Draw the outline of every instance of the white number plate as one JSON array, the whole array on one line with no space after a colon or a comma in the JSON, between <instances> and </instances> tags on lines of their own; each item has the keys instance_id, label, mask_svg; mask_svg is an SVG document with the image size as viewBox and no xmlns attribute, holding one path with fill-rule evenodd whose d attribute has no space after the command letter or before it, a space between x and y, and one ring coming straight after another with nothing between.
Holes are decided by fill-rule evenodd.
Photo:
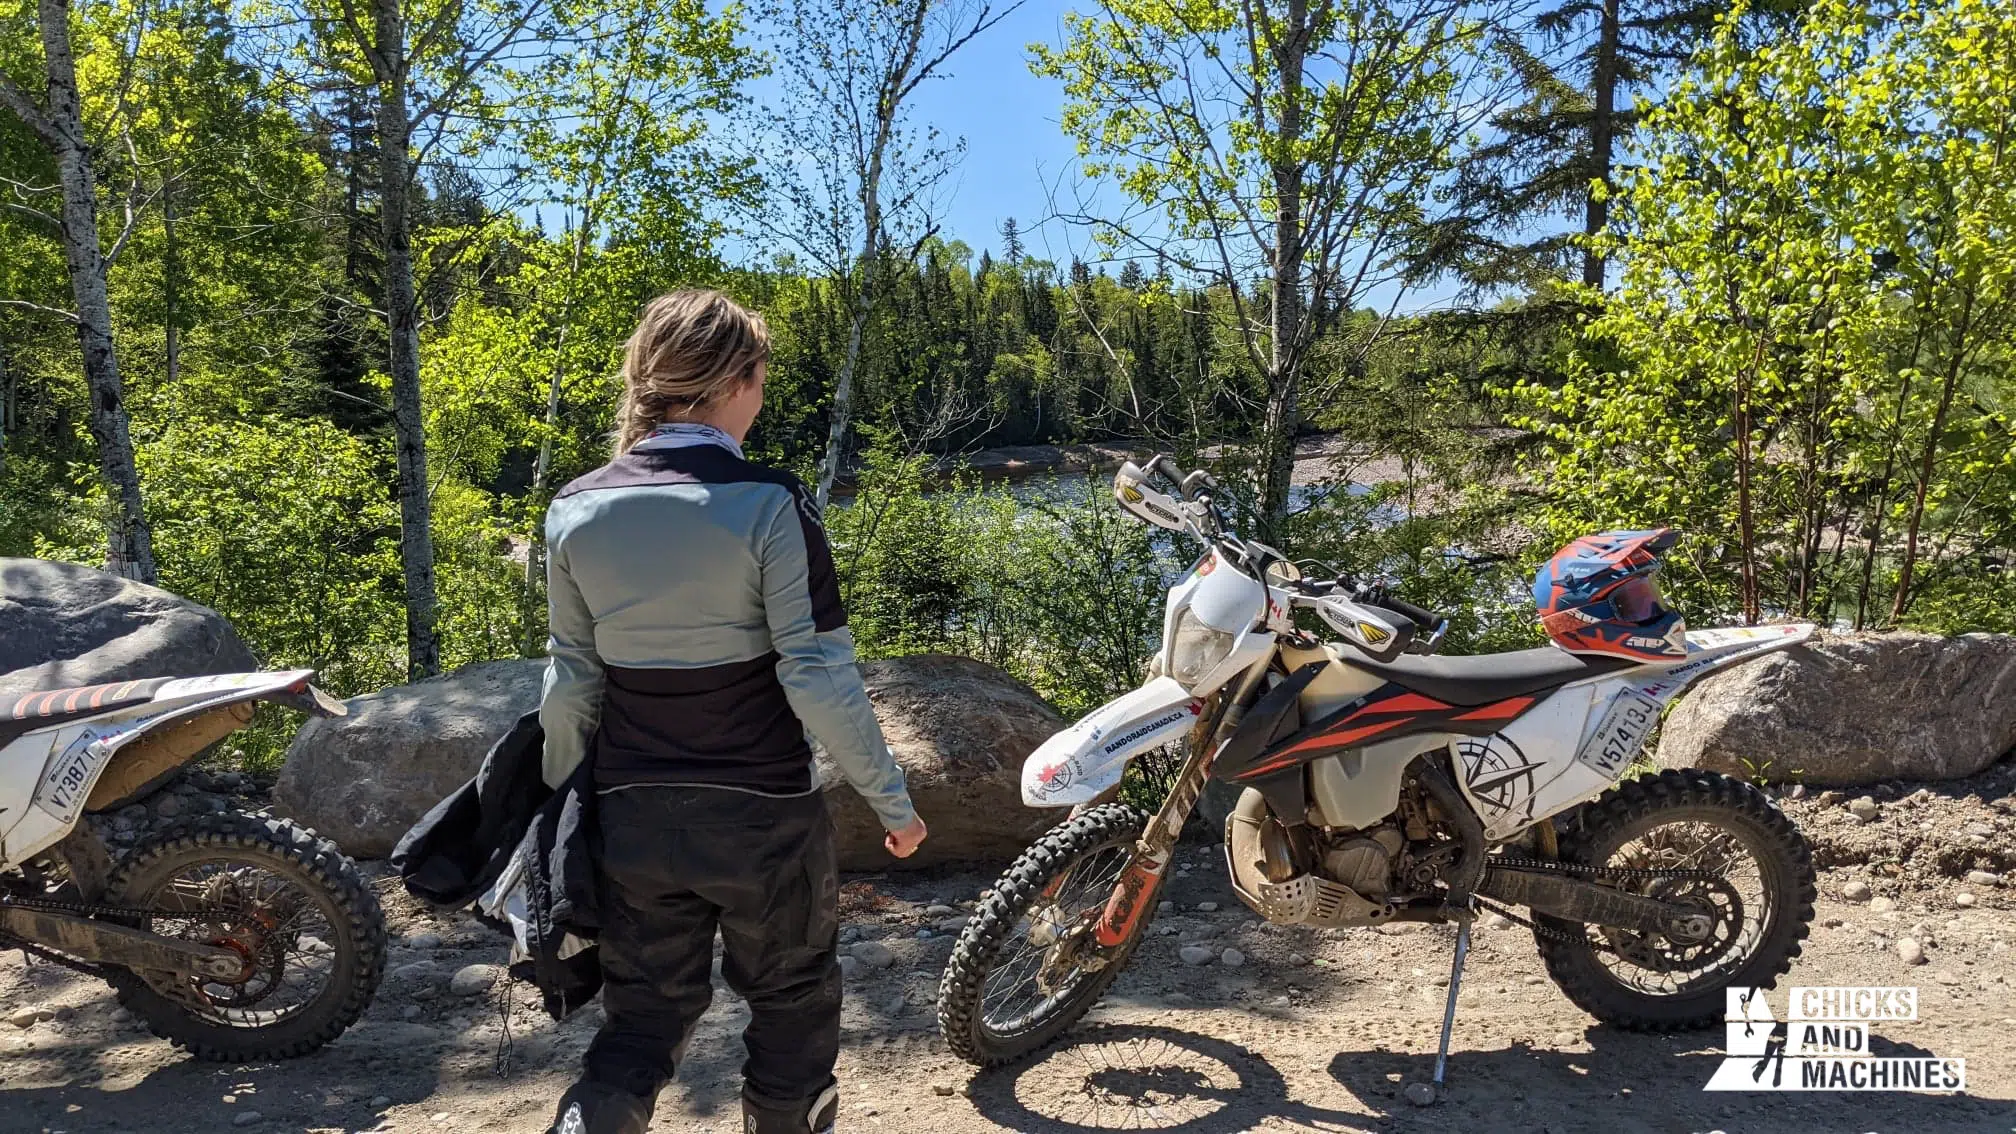
<instances>
[{"instance_id":1,"label":"white number plate","mask_svg":"<svg viewBox=\"0 0 2016 1134\"><path fill-rule=\"evenodd\" d=\"M1640 749L1660 715L1660 702L1636 692L1626 690L1614 698L1595 731L1577 753L1577 760L1608 777L1617 778Z\"/></svg>"},{"instance_id":2,"label":"white number plate","mask_svg":"<svg viewBox=\"0 0 2016 1134\"><path fill-rule=\"evenodd\" d=\"M43 782L40 802L44 808L66 824L73 819L83 801L84 793L98 759L91 746L96 737L88 733L73 742L53 763Z\"/></svg>"}]
</instances>

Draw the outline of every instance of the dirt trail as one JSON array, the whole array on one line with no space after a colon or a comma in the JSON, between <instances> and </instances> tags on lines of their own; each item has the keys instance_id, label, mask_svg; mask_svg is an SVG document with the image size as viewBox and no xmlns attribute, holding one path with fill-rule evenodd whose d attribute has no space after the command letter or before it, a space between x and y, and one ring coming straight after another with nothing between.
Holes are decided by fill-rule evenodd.
<instances>
[{"instance_id":1,"label":"dirt trail","mask_svg":"<svg viewBox=\"0 0 2016 1134\"><path fill-rule=\"evenodd\" d=\"M976 873L867 877L848 889L847 936L884 945L894 962L881 969L856 961L848 978L841 1129L944 1134L1156 1129L1212 1134L1252 1131L1849 1131L2016 1132L2016 887L1955 876L2016 851L2006 785L1993 779L1987 800L1961 784L1912 803L1893 796L1877 821L1846 820L1842 801L1789 804L1839 865L1825 873L1814 934L1787 984L1917 985L1920 1021L1875 1027L1880 1052L1966 1058L1968 1095L1703 1093L1720 1060L1721 1031L1678 1037L1637 1036L1594 1025L1546 982L1528 931L1508 924L1480 928L1461 990L1448 1092L1436 1106L1418 1109L1403 1098L1403 1083L1428 1077L1454 934L1442 926L1318 932L1261 926L1225 889L1214 848L1185 848L1167 911L1111 995L1067 1043L1028 1065L977 1075L947 1054L934 1029L935 985L954 938L935 929L991 880ZM449 981L463 967L501 960L501 941L475 922L421 911L381 879L399 938L389 977L367 1019L324 1052L288 1064L228 1067L191 1062L125 1019L104 987L62 969L0 961L0 1132L485 1131L537 1134L600 1017L595 1007L557 1027L517 988L507 1046L496 993L457 997ZM744 1008L721 988L676 1084L663 1095L654 1131L737 1131L735 1081ZM1220 957L1197 967L1177 958L1183 944L1206 944ZM1927 962L1907 965L1898 951L1904 936L1919 942ZM1875 901L1844 901L1856 883L1873 886ZM496 1062L508 1046L510 1074L499 1077ZM1935 846L1926 824L1953 834Z\"/></svg>"}]
</instances>

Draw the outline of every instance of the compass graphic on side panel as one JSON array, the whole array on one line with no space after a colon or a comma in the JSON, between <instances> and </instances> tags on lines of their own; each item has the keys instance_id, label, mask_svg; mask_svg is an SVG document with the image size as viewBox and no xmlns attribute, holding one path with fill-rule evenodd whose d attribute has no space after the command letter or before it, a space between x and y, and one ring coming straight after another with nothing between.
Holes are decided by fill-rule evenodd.
<instances>
[{"instance_id":1,"label":"compass graphic on side panel","mask_svg":"<svg viewBox=\"0 0 2016 1134\"><path fill-rule=\"evenodd\" d=\"M1456 751L1463 761L1467 788L1477 801L1495 813L1490 817L1494 822L1515 817L1520 824L1531 820L1533 801L1536 788L1535 774L1543 765L1529 760L1517 744L1501 733L1488 737L1463 739L1456 742Z\"/></svg>"}]
</instances>

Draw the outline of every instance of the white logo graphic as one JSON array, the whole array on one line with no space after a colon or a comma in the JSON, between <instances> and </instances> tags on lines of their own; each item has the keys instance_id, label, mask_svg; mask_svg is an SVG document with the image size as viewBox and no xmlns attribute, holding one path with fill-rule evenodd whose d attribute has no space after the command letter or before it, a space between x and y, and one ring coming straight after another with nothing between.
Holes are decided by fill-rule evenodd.
<instances>
[{"instance_id":1,"label":"white logo graphic","mask_svg":"<svg viewBox=\"0 0 2016 1134\"><path fill-rule=\"evenodd\" d=\"M1710 1091L1884 1091L1955 1092L1965 1090L1965 1060L1927 1055L1911 1057L1877 1056L1871 1052L1871 1024L1917 1020L1916 987L1795 987L1790 990L1785 1020L1778 1020L1762 989L1737 987L1726 990L1726 1057L1704 1089Z\"/></svg>"}]
</instances>

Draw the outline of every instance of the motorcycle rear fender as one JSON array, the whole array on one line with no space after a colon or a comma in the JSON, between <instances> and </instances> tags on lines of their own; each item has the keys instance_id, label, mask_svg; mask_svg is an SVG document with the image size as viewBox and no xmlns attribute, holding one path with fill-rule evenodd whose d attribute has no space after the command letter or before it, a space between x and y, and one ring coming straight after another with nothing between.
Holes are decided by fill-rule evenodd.
<instances>
[{"instance_id":1,"label":"motorcycle rear fender","mask_svg":"<svg viewBox=\"0 0 2016 1134\"><path fill-rule=\"evenodd\" d=\"M1031 807L1061 807L1087 803L1118 784L1132 758L1181 736L1195 723L1203 704L1173 679L1164 675L1108 703L1044 742L1026 759L1021 778L1022 800Z\"/></svg>"},{"instance_id":2,"label":"motorcycle rear fender","mask_svg":"<svg viewBox=\"0 0 2016 1134\"><path fill-rule=\"evenodd\" d=\"M167 681L149 700L92 717L25 733L0 751L0 868L24 862L62 839L76 825L101 778L129 744L218 709L253 701L274 701L324 716L343 716L344 707L310 684L312 669L201 676ZM194 757L203 745L180 756L176 766Z\"/></svg>"},{"instance_id":3,"label":"motorcycle rear fender","mask_svg":"<svg viewBox=\"0 0 2016 1134\"><path fill-rule=\"evenodd\" d=\"M1687 635L1688 657L1648 668L1628 671L1623 676L1633 679L1634 687L1647 696L1663 702L1669 700L1690 684L1707 674L1734 664L1748 663L1766 653L1785 649L1810 639L1818 629L1812 624L1787 623L1757 626L1716 628L1689 631Z\"/></svg>"}]
</instances>

